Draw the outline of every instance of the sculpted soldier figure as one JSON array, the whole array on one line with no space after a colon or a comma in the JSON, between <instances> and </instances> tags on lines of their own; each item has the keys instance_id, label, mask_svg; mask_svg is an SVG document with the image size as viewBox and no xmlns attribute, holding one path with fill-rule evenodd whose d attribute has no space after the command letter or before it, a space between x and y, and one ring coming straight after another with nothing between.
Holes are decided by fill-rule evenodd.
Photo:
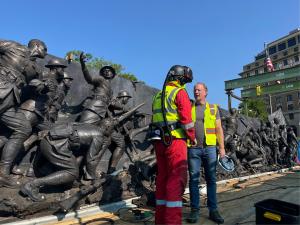
<instances>
[{"instance_id":1,"label":"sculpted soldier figure","mask_svg":"<svg viewBox=\"0 0 300 225\"><path fill-rule=\"evenodd\" d=\"M279 143L279 123L280 123L279 119L275 118L273 120L274 123L271 126L271 135L272 137L271 142L272 146L271 146L273 153L274 159L274 163L277 164L278 164L279 160L278 160L280 156Z\"/></svg>"},{"instance_id":2,"label":"sculpted soldier figure","mask_svg":"<svg viewBox=\"0 0 300 225\"><path fill-rule=\"evenodd\" d=\"M294 158L295 158L298 146L298 141L295 133L292 127L288 127L287 130L287 141L288 145L287 152L287 156L289 160L289 165L292 166L295 162L294 163Z\"/></svg>"},{"instance_id":3,"label":"sculpted soldier figure","mask_svg":"<svg viewBox=\"0 0 300 225\"><path fill-rule=\"evenodd\" d=\"M89 84L93 85L93 91L94 91L93 95L84 102L84 108L81 114L80 118L80 122L85 123L93 124L97 124L101 119L105 118L110 100L112 99L113 93L111 87L110 81L115 77L116 73L113 68L109 66L105 66L101 68L99 72L100 76L95 77L91 76L85 64L86 58L82 51L80 55L80 60L82 71L84 75L85 79Z\"/></svg>"},{"instance_id":4,"label":"sculpted soldier figure","mask_svg":"<svg viewBox=\"0 0 300 225\"><path fill-rule=\"evenodd\" d=\"M128 112L123 114L117 118L108 117L100 121L99 126L88 124L63 124L54 126L49 132L49 134L41 141L40 146L41 152L46 159L58 169L56 172L41 178L37 178L21 186L21 192L25 195L29 197L34 201L42 201L46 198L39 193L39 188L43 186L52 185L59 185L73 182L79 175L79 166L75 157L83 153L86 157L86 168L89 174L93 176L94 180L96 179L96 167L98 163L93 162L99 160L104 150L102 146L105 139L109 138L115 126L116 126L122 121L130 116L139 108L144 104L140 104ZM86 153L83 149L87 149Z\"/></svg>"},{"instance_id":5,"label":"sculpted soldier figure","mask_svg":"<svg viewBox=\"0 0 300 225\"><path fill-rule=\"evenodd\" d=\"M250 128L247 133L243 135L242 142L244 150L243 151L243 162L247 162L249 165L263 161L265 157L263 152L261 148L259 147L259 143L257 142L255 133L256 133L253 128Z\"/></svg>"},{"instance_id":6,"label":"sculpted soldier figure","mask_svg":"<svg viewBox=\"0 0 300 225\"><path fill-rule=\"evenodd\" d=\"M271 145L268 134L269 133L268 128L267 128L265 123L262 121L261 120L261 125L259 131L259 136L261 139L261 141L263 148L264 151L266 156L266 161L267 159L268 163L272 163L272 159L270 158L271 154L271 150L270 145Z\"/></svg>"},{"instance_id":7,"label":"sculpted soldier figure","mask_svg":"<svg viewBox=\"0 0 300 225\"><path fill-rule=\"evenodd\" d=\"M272 126L270 122L268 122L270 121L266 122L265 131L268 141L269 145L265 145L265 147L267 146L269 147L268 162L271 164L275 164L274 144L278 143L278 140L276 140L273 134Z\"/></svg>"},{"instance_id":8,"label":"sculpted soldier figure","mask_svg":"<svg viewBox=\"0 0 300 225\"><path fill-rule=\"evenodd\" d=\"M225 123L224 122L225 126L224 132L225 130L225 135L224 139L225 147L228 151L235 162L237 166L238 164L239 166L238 158L237 160L236 153L237 149L235 137L237 135L238 124L238 120L237 115L238 117L238 112L235 108L231 108L229 112L231 114L223 119Z\"/></svg>"},{"instance_id":9,"label":"sculpted soldier figure","mask_svg":"<svg viewBox=\"0 0 300 225\"><path fill-rule=\"evenodd\" d=\"M260 136L262 141L262 145L270 145L269 139L266 131L266 126L264 122L262 121L261 120L261 125L259 131L259 136Z\"/></svg>"},{"instance_id":10,"label":"sculpted soldier figure","mask_svg":"<svg viewBox=\"0 0 300 225\"><path fill-rule=\"evenodd\" d=\"M287 157L287 151L288 146L287 139L287 132L286 125L279 125L279 142L280 158L280 162L287 165L289 162L289 157Z\"/></svg>"},{"instance_id":11,"label":"sculpted soldier figure","mask_svg":"<svg viewBox=\"0 0 300 225\"><path fill-rule=\"evenodd\" d=\"M47 95L51 98L47 102L47 112L46 116L48 121L52 123L53 123L57 120L58 112L60 109L62 105L64 99L70 87L72 79L69 76L64 70L67 66L62 62L58 59L51 59L45 67L49 68L51 70L50 71L45 78L47 80L52 80L56 91L54 93L50 93Z\"/></svg>"},{"instance_id":12,"label":"sculpted soldier figure","mask_svg":"<svg viewBox=\"0 0 300 225\"><path fill-rule=\"evenodd\" d=\"M124 153L125 149L124 131L124 127L119 127L115 128L111 135L111 139L112 143L115 147L113 150L112 155L107 173L110 174L114 172L119 161ZM117 102L113 102L113 108L112 110L117 108L118 107L122 110L118 112L114 112L114 116L120 115L121 114L125 112L124 107L128 102L130 98L132 98L127 91L120 91L117 96Z\"/></svg>"},{"instance_id":13,"label":"sculpted soldier figure","mask_svg":"<svg viewBox=\"0 0 300 225\"><path fill-rule=\"evenodd\" d=\"M69 74L65 71L64 70L63 76L59 81L57 98L57 102L59 102L61 106L64 104L64 101L67 94L71 87L73 80L73 78L69 76Z\"/></svg>"},{"instance_id":14,"label":"sculpted soldier figure","mask_svg":"<svg viewBox=\"0 0 300 225\"><path fill-rule=\"evenodd\" d=\"M261 138L256 130L257 129L255 129L252 127L249 128L253 135L252 134L252 139L256 144L258 146L261 148L262 146L262 142Z\"/></svg>"},{"instance_id":15,"label":"sculpted soldier figure","mask_svg":"<svg viewBox=\"0 0 300 225\"><path fill-rule=\"evenodd\" d=\"M55 101L58 100L54 97L58 94L58 85L59 85L58 81L63 78L65 65L57 59L50 59L48 64L44 66L50 69L49 73L45 74L41 79L35 79L30 82L29 85L33 94L32 97L21 104L20 109L25 115L30 122L32 126L35 126L43 121L46 123L48 122L54 123L57 116L58 110L58 105L60 104Z\"/></svg>"},{"instance_id":16,"label":"sculpted soldier figure","mask_svg":"<svg viewBox=\"0 0 300 225\"><path fill-rule=\"evenodd\" d=\"M35 61L38 58L44 58L47 51L46 45L41 40L34 39L29 42L27 47L12 41L0 41L0 97L1 101L0 108L0 125L3 125L12 130L12 133L5 145L2 152L0 164L0 186L12 187L18 184L8 176L15 158L23 146L23 142L28 138L31 133L31 125L26 119L24 114L16 110L16 108L20 102L20 93L23 86L27 84L30 80L39 76L40 71Z\"/></svg>"},{"instance_id":17,"label":"sculpted soldier figure","mask_svg":"<svg viewBox=\"0 0 300 225\"><path fill-rule=\"evenodd\" d=\"M230 115L225 118L225 136L224 140L227 147L228 146L231 151L232 147L234 150L235 146L233 145L232 145L234 137L234 136L237 132L238 124L237 118L238 112L235 108L231 108L230 111Z\"/></svg>"},{"instance_id":18,"label":"sculpted soldier figure","mask_svg":"<svg viewBox=\"0 0 300 225\"><path fill-rule=\"evenodd\" d=\"M65 83L70 81L63 81L66 80L70 80L70 77L64 72L64 68L66 68L66 65L58 59L50 59L45 67L49 68L51 70L47 73L45 73L41 79L34 79L29 83L28 88L31 94L30 98L21 104L19 111L23 112L26 118L34 129L34 133L28 141L25 142L29 144L27 145L34 144L30 141L37 141L38 137L36 134L40 131L44 130L49 130L53 123L56 121L59 109L60 109L65 96L66 92L68 88L65 87ZM30 165L33 161L36 148L30 149L23 158L19 165L14 167L12 172L15 174L33 176L33 169L32 165Z\"/></svg>"}]
</instances>

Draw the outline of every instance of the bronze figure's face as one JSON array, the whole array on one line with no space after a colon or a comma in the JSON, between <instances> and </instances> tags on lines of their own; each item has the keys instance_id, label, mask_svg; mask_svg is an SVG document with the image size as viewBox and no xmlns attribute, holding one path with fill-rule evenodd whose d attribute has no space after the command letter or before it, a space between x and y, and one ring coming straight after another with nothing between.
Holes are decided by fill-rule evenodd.
<instances>
[{"instance_id":1,"label":"bronze figure's face","mask_svg":"<svg viewBox=\"0 0 300 225\"><path fill-rule=\"evenodd\" d=\"M128 102L130 98L131 97L119 97L121 104L126 105Z\"/></svg>"},{"instance_id":2,"label":"bronze figure's face","mask_svg":"<svg viewBox=\"0 0 300 225\"><path fill-rule=\"evenodd\" d=\"M64 71L63 76L63 80L62 81L67 89L71 89L70 88L72 84L73 78L69 76L67 72Z\"/></svg>"},{"instance_id":3,"label":"bronze figure's face","mask_svg":"<svg viewBox=\"0 0 300 225\"><path fill-rule=\"evenodd\" d=\"M119 100L121 104L126 105L128 102L131 97L132 99L132 97L127 91L123 90L119 92L117 97Z\"/></svg>"},{"instance_id":4,"label":"bronze figure's face","mask_svg":"<svg viewBox=\"0 0 300 225\"><path fill-rule=\"evenodd\" d=\"M37 39L33 39L31 40L30 40L28 44L28 48L30 49L31 53L31 57L42 58L44 58L47 54L47 47L44 42Z\"/></svg>"},{"instance_id":5,"label":"bronze figure's face","mask_svg":"<svg viewBox=\"0 0 300 225\"><path fill-rule=\"evenodd\" d=\"M110 66L105 66L101 68L100 71L100 75L104 77L106 79L113 79L115 77L116 73L114 69Z\"/></svg>"},{"instance_id":6,"label":"bronze figure's face","mask_svg":"<svg viewBox=\"0 0 300 225\"><path fill-rule=\"evenodd\" d=\"M50 69L51 72L57 76L57 78L64 78L65 74L64 70L67 66L60 60L55 58L53 58L48 61L48 64L45 65L45 67Z\"/></svg>"}]
</instances>

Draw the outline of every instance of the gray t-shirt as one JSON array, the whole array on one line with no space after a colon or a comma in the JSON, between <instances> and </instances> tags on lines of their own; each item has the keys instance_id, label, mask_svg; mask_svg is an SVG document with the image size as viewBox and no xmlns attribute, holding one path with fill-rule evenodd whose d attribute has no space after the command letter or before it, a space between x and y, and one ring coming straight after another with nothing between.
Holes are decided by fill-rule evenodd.
<instances>
[{"instance_id":1,"label":"gray t-shirt","mask_svg":"<svg viewBox=\"0 0 300 225\"><path fill-rule=\"evenodd\" d=\"M204 126L204 112L206 105L207 104L200 105L202 104L195 104L196 108L196 115L195 130L197 142L197 148L203 148L204 146L205 141ZM217 110L216 117L216 119L220 119L220 115L219 110Z\"/></svg>"}]
</instances>

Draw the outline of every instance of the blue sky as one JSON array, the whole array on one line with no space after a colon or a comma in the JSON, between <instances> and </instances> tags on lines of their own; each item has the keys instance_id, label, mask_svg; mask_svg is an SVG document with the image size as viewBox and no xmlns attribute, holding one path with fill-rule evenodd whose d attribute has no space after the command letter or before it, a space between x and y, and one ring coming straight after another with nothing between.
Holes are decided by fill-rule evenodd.
<instances>
[{"instance_id":1,"label":"blue sky","mask_svg":"<svg viewBox=\"0 0 300 225\"><path fill-rule=\"evenodd\" d=\"M24 44L34 37L44 40L48 47L48 52L59 57L63 57L67 51L75 49L90 53L96 57L101 57L123 65L127 69L124 71L132 73L147 84L160 89L169 68L175 64L187 65L191 67L194 73L194 81L201 81L206 83L209 89L208 101L219 104L227 109L227 96L224 91L224 80L236 79L243 65L253 61L254 56L262 50L264 42L270 42L285 35L290 31L300 26L299 9L300 11L299 0L172 0L81 0L53 0L49 1L33 0L1 0L1 21L0 38L14 40ZM192 98L192 85L188 85L189 94ZM238 101L234 101L232 105L237 106Z\"/></svg>"}]
</instances>

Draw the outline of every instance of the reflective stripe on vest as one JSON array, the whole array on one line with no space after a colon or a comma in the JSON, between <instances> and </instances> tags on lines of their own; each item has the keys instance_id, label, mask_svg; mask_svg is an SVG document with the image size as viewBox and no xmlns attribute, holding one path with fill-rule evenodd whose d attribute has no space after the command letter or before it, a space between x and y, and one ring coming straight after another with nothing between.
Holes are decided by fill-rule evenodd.
<instances>
[{"instance_id":1,"label":"reflective stripe on vest","mask_svg":"<svg viewBox=\"0 0 300 225\"><path fill-rule=\"evenodd\" d=\"M206 145L216 145L217 136L216 135L216 129L215 124L216 126L216 121L217 105L215 104L210 104L207 102L206 101L206 106L204 112L204 127L205 139ZM193 103L192 106L192 119L195 123L196 121L196 110L195 103ZM188 142L188 146L190 147L190 145Z\"/></svg>"},{"instance_id":2,"label":"reflective stripe on vest","mask_svg":"<svg viewBox=\"0 0 300 225\"><path fill-rule=\"evenodd\" d=\"M171 208L178 207L182 207L182 201L169 201L157 199L156 201L156 205L160 205L161 206L165 205L167 207Z\"/></svg>"},{"instance_id":3,"label":"reflective stripe on vest","mask_svg":"<svg viewBox=\"0 0 300 225\"><path fill-rule=\"evenodd\" d=\"M166 117L168 125L172 125L178 123L180 119L177 111L177 107L175 103L175 99L178 92L183 89L182 87L170 86L166 86L165 101ZM165 126L163 117L162 113L161 100L161 96L162 92L161 91L155 96L154 96L152 108L153 113L152 118L152 123L160 127L164 127ZM185 138L186 136L184 131L181 127L171 131L172 136L173 136L177 138Z\"/></svg>"}]
</instances>

